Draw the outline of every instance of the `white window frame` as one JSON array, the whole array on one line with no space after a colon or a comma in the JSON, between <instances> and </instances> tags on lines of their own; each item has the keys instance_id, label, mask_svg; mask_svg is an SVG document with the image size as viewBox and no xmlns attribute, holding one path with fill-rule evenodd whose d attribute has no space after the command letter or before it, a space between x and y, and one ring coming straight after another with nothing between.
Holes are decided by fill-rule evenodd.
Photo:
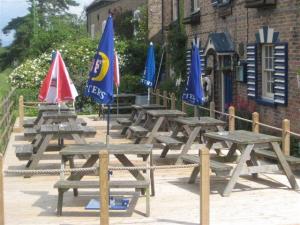
<instances>
[{"instance_id":1,"label":"white window frame","mask_svg":"<svg viewBox=\"0 0 300 225\"><path fill-rule=\"evenodd\" d=\"M274 90L273 92L274 81L273 77L274 71L274 45L270 44L263 44L262 47L262 98L273 100L274 98Z\"/></svg>"},{"instance_id":2,"label":"white window frame","mask_svg":"<svg viewBox=\"0 0 300 225\"><path fill-rule=\"evenodd\" d=\"M172 20L175 21L178 19L178 4L179 4L178 0L172 0Z\"/></svg>"},{"instance_id":3,"label":"white window frame","mask_svg":"<svg viewBox=\"0 0 300 225\"><path fill-rule=\"evenodd\" d=\"M200 10L199 1L200 0L192 0L191 3L192 5L193 3L193 7L194 11L193 9L192 13L196 12Z\"/></svg>"}]
</instances>

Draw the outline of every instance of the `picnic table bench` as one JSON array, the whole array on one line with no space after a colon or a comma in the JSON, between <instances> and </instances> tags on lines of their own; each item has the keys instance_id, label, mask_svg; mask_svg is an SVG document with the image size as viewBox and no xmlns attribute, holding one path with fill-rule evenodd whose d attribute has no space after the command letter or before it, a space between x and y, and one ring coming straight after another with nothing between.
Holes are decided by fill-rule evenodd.
<instances>
[{"instance_id":1,"label":"picnic table bench","mask_svg":"<svg viewBox=\"0 0 300 225\"><path fill-rule=\"evenodd\" d=\"M101 142L96 144L84 145L73 145L65 147L60 153L62 158L61 163L61 168L65 169L65 163L69 160L71 169L75 167L74 158L79 155L83 155L87 156L86 160L87 161L80 166L82 168L94 166L98 160L100 151L107 150L110 155L114 155L122 165L126 167L135 165L128 159L127 155L142 155L143 160L145 160L148 166L152 164L152 145L137 145L129 144L109 145L107 146ZM78 189L82 188L84 189L99 188L99 180L95 181L87 181L81 180L84 178L85 174L73 172L67 179L62 171L59 181L53 186L58 189L58 195L57 214L62 215L63 197L64 193L70 189L73 189L74 196L78 196ZM154 181L153 170L149 173L147 170L146 178L140 171L134 170L130 170L129 172L136 180L110 180L109 183L110 188L133 188L137 190L145 190L146 194L146 215L149 216L150 210L150 194L149 190L151 185L152 194L154 195Z\"/></svg>"}]
</instances>

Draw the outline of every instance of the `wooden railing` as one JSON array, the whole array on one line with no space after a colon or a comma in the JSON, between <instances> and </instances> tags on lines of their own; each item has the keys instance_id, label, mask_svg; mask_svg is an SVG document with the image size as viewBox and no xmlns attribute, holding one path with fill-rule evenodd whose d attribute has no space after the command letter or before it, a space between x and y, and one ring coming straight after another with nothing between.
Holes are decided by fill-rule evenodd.
<instances>
[{"instance_id":1,"label":"wooden railing","mask_svg":"<svg viewBox=\"0 0 300 225\"><path fill-rule=\"evenodd\" d=\"M11 132L13 128L14 118L13 114L14 106L14 99L15 89L12 89L8 94L2 101L0 104L0 152L3 152L5 149L8 143Z\"/></svg>"},{"instance_id":2,"label":"wooden railing","mask_svg":"<svg viewBox=\"0 0 300 225\"><path fill-rule=\"evenodd\" d=\"M208 112L211 117L215 118L217 114L224 116L228 122L228 130L231 131L236 129L236 120L243 121L252 124L252 131L259 133L260 131L260 127L268 128L268 129L282 133L282 150L285 155L290 155L290 150L291 136L300 138L300 134L295 132L291 131L290 126L290 120L286 119L282 119L282 127L280 128L259 122L259 112L252 112L252 120L241 117L236 115L235 109L233 106L229 107L228 113L223 112L215 110L215 103L210 101L209 108L201 106L195 106L184 102L175 98L175 93L169 93L169 94L165 91L161 94L159 89L156 89L156 91L151 93L155 98L155 103L160 105L163 101L163 105L164 105L172 109L176 109L176 103L181 106L180 110L187 113L187 107L194 107L194 116L198 115L200 109Z\"/></svg>"}]
</instances>

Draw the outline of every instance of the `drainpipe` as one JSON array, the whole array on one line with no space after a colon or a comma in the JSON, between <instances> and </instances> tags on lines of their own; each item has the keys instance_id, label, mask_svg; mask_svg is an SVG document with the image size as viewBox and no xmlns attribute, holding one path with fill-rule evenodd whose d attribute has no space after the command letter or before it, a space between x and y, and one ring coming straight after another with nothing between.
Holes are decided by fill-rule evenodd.
<instances>
[{"instance_id":1,"label":"drainpipe","mask_svg":"<svg viewBox=\"0 0 300 225\"><path fill-rule=\"evenodd\" d=\"M161 10L162 14L161 12L162 18L161 22L162 32L162 43L164 43L165 42L164 37L164 0L161 0Z\"/></svg>"}]
</instances>

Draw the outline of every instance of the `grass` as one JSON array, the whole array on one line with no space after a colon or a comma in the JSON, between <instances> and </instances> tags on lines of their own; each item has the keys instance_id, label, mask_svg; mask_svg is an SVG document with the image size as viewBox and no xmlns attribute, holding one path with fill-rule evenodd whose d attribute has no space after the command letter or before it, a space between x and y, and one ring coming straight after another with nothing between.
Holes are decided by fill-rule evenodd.
<instances>
[{"instance_id":1,"label":"grass","mask_svg":"<svg viewBox=\"0 0 300 225\"><path fill-rule=\"evenodd\" d=\"M8 93L10 89L10 85L8 81L8 78L9 74L13 71L11 70L13 69L9 68L5 70L0 72L0 99L4 99L2 98Z\"/></svg>"}]
</instances>

